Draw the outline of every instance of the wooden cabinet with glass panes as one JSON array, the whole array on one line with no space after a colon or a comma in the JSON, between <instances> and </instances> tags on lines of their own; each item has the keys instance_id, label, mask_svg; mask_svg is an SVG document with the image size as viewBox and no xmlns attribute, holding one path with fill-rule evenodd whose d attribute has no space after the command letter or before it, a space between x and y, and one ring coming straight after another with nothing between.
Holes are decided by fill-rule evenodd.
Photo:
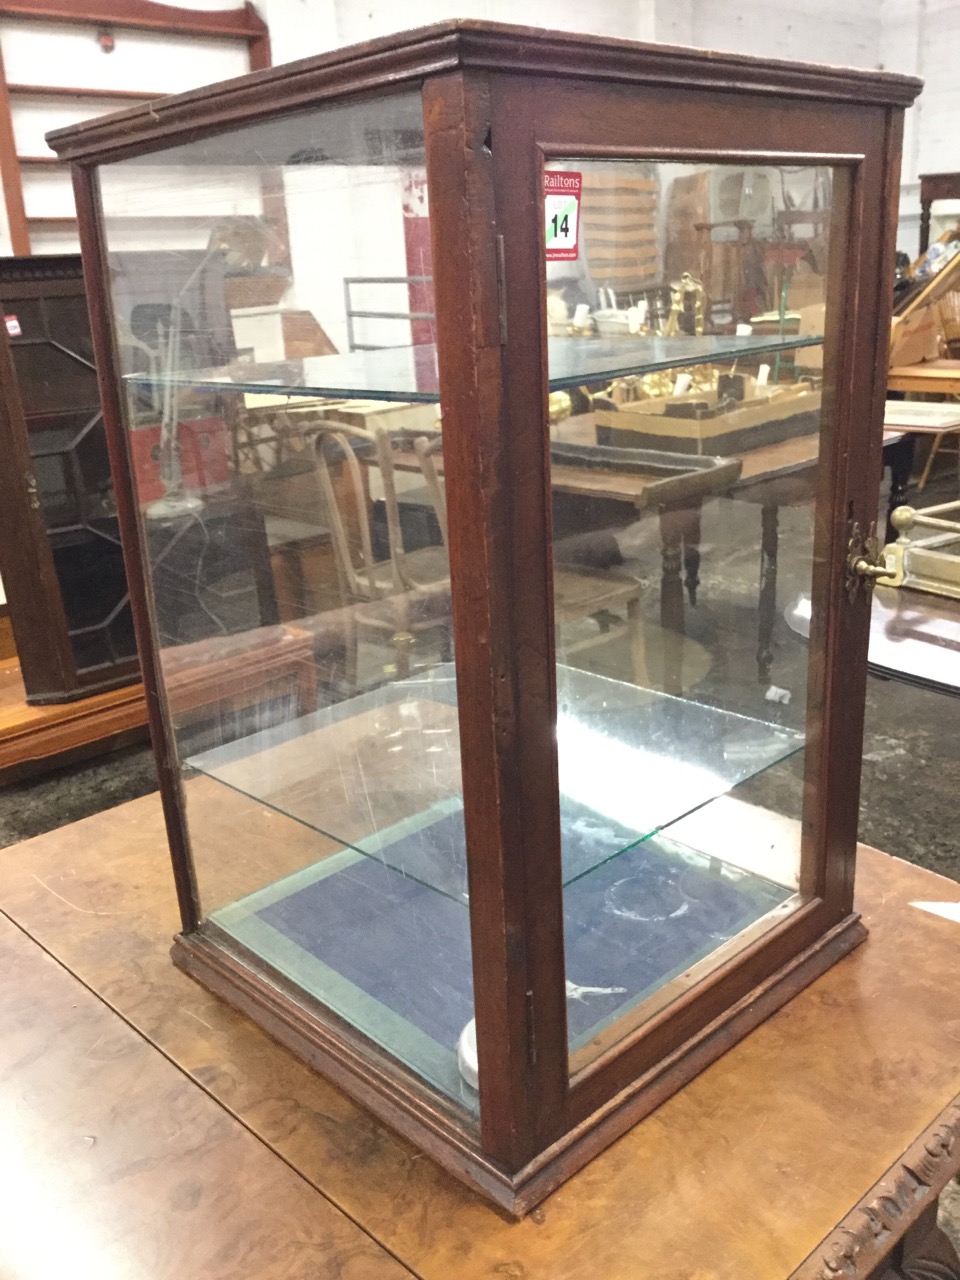
<instances>
[{"instance_id":1,"label":"wooden cabinet with glass panes","mask_svg":"<svg viewBox=\"0 0 960 1280\"><path fill-rule=\"evenodd\" d=\"M2 512L2 568L27 701L36 704L62 702L136 681L139 669L91 340L80 256L68 255L0 259L0 291L5 325L0 337L0 434L8 464L4 470Z\"/></svg>"},{"instance_id":2,"label":"wooden cabinet with glass panes","mask_svg":"<svg viewBox=\"0 0 960 1280\"><path fill-rule=\"evenodd\" d=\"M910 79L464 21L439 24L226 83L50 135L51 145L73 165L121 514L182 916L173 959L486 1196L521 1214L865 937L853 901L861 736L878 486L887 330L902 116L920 86ZM219 424L222 501L233 502L240 535L267 537L277 614L212 637L167 625L200 559L200 527L215 500L194 481L195 423ZM141 282L122 254L124 219L188 210L191 228L157 252L153 278L168 281L152 331L130 336ZM813 598L809 644L784 627L777 599L804 588ZM159 470L144 462L144 406L153 414ZM269 264L278 286L268 299L241 287ZM290 351L293 313L307 345Z\"/></svg>"}]
</instances>

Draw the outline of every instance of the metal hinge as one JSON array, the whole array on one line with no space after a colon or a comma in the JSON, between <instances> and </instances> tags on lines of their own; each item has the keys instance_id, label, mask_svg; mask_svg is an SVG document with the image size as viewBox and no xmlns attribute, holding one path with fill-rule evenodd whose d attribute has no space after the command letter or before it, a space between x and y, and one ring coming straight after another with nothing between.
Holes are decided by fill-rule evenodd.
<instances>
[{"instance_id":1,"label":"metal hinge","mask_svg":"<svg viewBox=\"0 0 960 1280\"><path fill-rule=\"evenodd\" d=\"M847 555L845 565L846 589L851 601L855 600L860 589L870 589L876 580L896 577L895 568L888 565L882 553L876 531L876 522L872 523L866 535L862 533L858 522L853 522L847 548Z\"/></svg>"},{"instance_id":2,"label":"metal hinge","mask_svg":"<svg viewBox=\"0 0 960 1280\"><path fill-rule=\"evenodd\" d=\"M39 496L37 482L34 474L30 471L25 474L26 487L28 496L29 505L32 510L37 511L41 509L41 500Z\"/></svg>"},{"instance_id":3,"label":"metal hinge","mask_svg":"<svg viewBox=\"0 0 960 1280\"><path fill-rule=\"evenodd\" d=\"M505 287L505 250L504 239L503 235L496 235L496 264L500 339L500 345L504 347L507 343L506 285Z\"/></svg>"}]
</instances>

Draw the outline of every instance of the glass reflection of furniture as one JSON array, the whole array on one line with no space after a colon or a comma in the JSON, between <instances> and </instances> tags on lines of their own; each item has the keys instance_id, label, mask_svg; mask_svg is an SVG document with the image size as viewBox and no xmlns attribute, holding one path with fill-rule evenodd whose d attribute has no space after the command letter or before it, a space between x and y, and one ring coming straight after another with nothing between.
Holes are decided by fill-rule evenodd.
<instances>
[{"instance_id":1,"label":"glass reflection of furniture","mask_svg":"<svg viewBox=\"0 0 960 1280\"><path fill-rule=\"evenodd\" d=\"M920 175L920 202L919 253L924 255L929 245L931 212L933 203L939 200L953 200L960 199L960 173L947 173Z\"/></svg>"},{"instance_id":2,"label":"glass reflection of furniture","mask_svg":"<svg viewBox=\"0 0 960 1280\"><path fill-rule=\"evenodd\" d=\"M914 393L954 396L960 393L960 282L960 254L955 240L951 243L931 247L946 250L929 268L917 273L898 294L895 300L889 359L888 390L893 393Z\"/></svg>"},{"instance_id":3,"label":"glass reflection of furniture","mask_svg":"<svg viewBox=\"0 0 960 1280\"><path fill-rule=\"evenodd\" d=\"M3 573L28 703L64 702L136 681L139 669L91 340L81 262L78 255L0 259L0 289L6 321L0 365L4 409L0 421L6 463L0 534L3 550Z\"/></svg>"},{"instance_id":4,"label":"glass reflection of furniture","mask_svg":"<svg viewBox=\"0 0 960 1280\"><path fill-rule=\"evenodd\" d=\"M163 375L121 361L106 330L98 345L117 390L109 411L117 448L131 454L130 397L160 396L171 379L198 408L211 396L229 429L263 407L287 419L286 452L306 479L289 487L290 517L329 530L306 413L391 415L391 439L425 437L421 414L441 406L449 600L403 584L373 602L342 592L335 566L291 627L313 638L317 710L265 708L206 748L183 736L163 701L153 708L183 920L176 963L246 1011L469 1183L513 1213L524 1211L863 937L852 899L869 566L846 569L877 508L881 388L874 388L873 340L884 329L900 114L919 86L896 76L797 67L456 21L158 106L51 135L53 146L75 162L86 253L104 265L101 314L117 306L112 266L131 210L192 209L198 250L223 206L269 220L263 189L282 183L296 306L310 308L340 354L268 363L238 359ZM760 158L777 175L771 199L785 208L817 189L824 250L811 273L820 329L719 332L701 284L669 282L669 315L638 289L607 289L603 263L627 260L633 216L569 243L577 202L563 208L565 253L544 249L544 162L554 189L593 192L640 174L649 205L697 168L717 177ZM792 703L768 703L753 671L759 532L730 491L753 447L801 442L819 455L814 518L791 541L794 574L815 600L810 651L796 643ZM660 560L658 513L688 485L700 486L702 535L712 554L696 602L698 668L677 693L637 671L624 597L577 618L564 613L562 575L589 570L610 593ZM342 279L414 277L428 217L434 304L438 342L381 350L348 351ZM137 466L120 492L126 532L145 567L134 588L149 673L163 683L172 650L151 622L161 610ZM225 489L263 511L273 463L249 466L249 438L228 456ZM397 605L437 610L439 636L415 637L398 664L388 614ZM562 391L593 419L586 441L550 440L550 396ZM370 628L355 664L342 662L343 638L366 609L387 610L381 634ZM650 648L663 640L653 593L638 591L634 610ZM644 283L670 248L644 242ZM424 474L414 448L406 484L423 489ZM800 385L808 353L822 349L822 367ZM371 466L360 504L381 500Z\"/></svg>"}]
</instances>

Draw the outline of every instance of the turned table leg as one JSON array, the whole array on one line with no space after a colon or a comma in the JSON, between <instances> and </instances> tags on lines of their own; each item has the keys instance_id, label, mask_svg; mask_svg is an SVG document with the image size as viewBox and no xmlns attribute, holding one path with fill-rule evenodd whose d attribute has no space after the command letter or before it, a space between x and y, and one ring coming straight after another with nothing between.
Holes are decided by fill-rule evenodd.
<instances>
[{"instance_id":1,"label":"turned table leg","mask_svg":"<svg viewBox=\"0 0 960 1280\"><path fill-rule=\"evenodd\" d=\"M757 662L759 684L769 685L773 658L772 642L776 611L778 548L778 506L774 504L764 504L761 509L761 557L758 611L759 616Z\"/></svg>"},{"instance_id":2,"label":"turned table leg","mask_svg":"<svg viewBox=\"0 0 960 1280\"><path fill-rule=\"evenodd\" d=\"M906 504L908 486L913 467L916 447L916 437L911 434L904 434L902 438L884 448L884 459L891 472L891 483L886 524L885 543L889 544L896 541L898 534L892 523L892 513L897 507Z\"/></svg>"},{"instance_id":3,"label":"turned table leg","mask_svg":"<svg viewBox=\"0 0 960 1280\"><path fill-rule=\"evenodd\" d=\"M660 520L662 564L660 617L663 637L664 671L663 687L667 693L678 694L682 693L682 672L683 638L685 634L685 587L691 606L695 606L699 581L701 522L701 502L698 500L690 505L660 508Z\"/></svg>"}]
</instances>

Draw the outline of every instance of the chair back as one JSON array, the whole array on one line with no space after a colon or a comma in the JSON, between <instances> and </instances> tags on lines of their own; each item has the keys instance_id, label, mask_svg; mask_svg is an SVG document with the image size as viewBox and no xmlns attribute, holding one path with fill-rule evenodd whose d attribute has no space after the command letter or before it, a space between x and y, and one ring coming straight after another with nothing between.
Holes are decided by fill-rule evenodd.
<instances>
[{"instance_id":1,"label":"chair back","mask_svg":"<svg viewBox=\"0 0 960 1280\"><path fill-rule=\"evenodd\" d=\"M435 577L420 583L403 541L394 460L395 438L383 427L363 428L330 422L317 429L316 444L319 477L339 571L344 588L353 599L369 600L435 583ZM390 579L383 574L384 562L374 559L369 513L368 485L363 457L378 467L382 482L389 551ZM439 437L419 437L413 446L438 520L444 546L447 532L445 501L432 456L439 450ZM335 480L333 470L334 463L343 464ZM349 538L348 529L356 528L356 537Z\"/></svg>"},{"instance_id":2,"label":"chair back","mask_svg":"<svg viewBox=\"0 0 960 1280\"><path fill-rule=\"evenodd\" d=\"M445 490L439 478L434 457L442 451L442 436L439 432L431 436L420 436L414 442L414 450L417 456L441 533L443 545L448 546L447 511L445 497Z\"/></svg>"}]
</instances>

